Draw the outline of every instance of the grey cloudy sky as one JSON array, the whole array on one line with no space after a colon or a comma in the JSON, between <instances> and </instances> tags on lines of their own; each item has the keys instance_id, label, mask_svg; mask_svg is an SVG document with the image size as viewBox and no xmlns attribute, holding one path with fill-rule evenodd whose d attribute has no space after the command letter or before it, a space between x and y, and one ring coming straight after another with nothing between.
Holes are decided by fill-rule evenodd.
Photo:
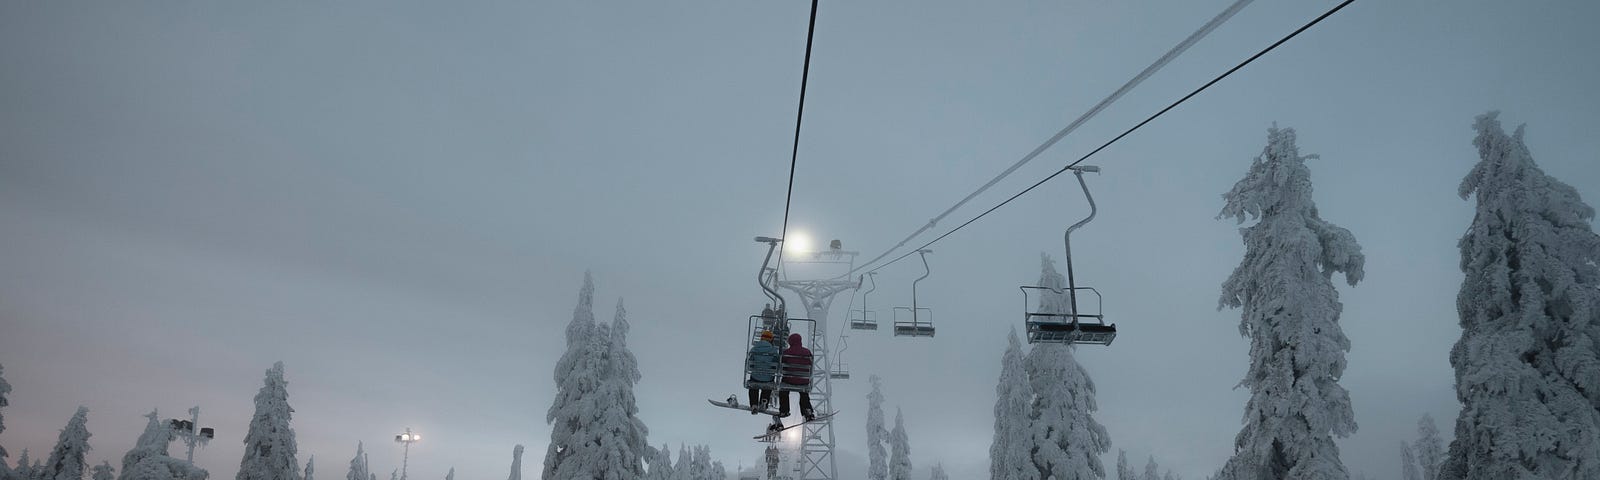
<instances>
[{"instance_id":1,"label":"grey cloudy sky","mask_svg":"<svg viewBox=\"0 0 1600 480\"><path fill-rule=\"evenodd\" d=\"M171 416L199 403L221 434L197 459L219 479L232 475L263 369L285 360L301 455L316 454L323 476L341 475L358 441L369 442L377 471L400 463L390 435L409 425L425 434L411 461L417 478L505 476L512 444L528 445L527 474L536 475L547 437L552 370L584 270L595 272L600 319L625 296L644 377L637 390L652 444L705 443L729 466L756 460L761 419L703 405L737 390L744 320L764 299L751 280L763 253L750 237L779 231L807 2L51 2L0 2L0 363L15 390L0 445L43 453L78 403L89 406L94 460L121 458L152 406ZM1366 248L1368 280L1341 291L1351 351L1345 378L1361 430L1339 444L1350 470L1397 479L1399 441L1413 437L1416 417L1430 412L1447 432L1457 411L1446 353L1456 337L1457 241L1472 213L1455 188L1473 161L1471 117L1498 108L1509 125L1526 122L1535 159L1594 203L1600 196L1600 101L1594 2L1364 0L1098 156L1105 174L1089 177L1102 210L1077 240L1079 277L1107 294L1106 309L1123 332L1112 348L1080 348L1078 357L1099 385L1099 420L1134 459L1152 454L1188 478L1203 478L1227 459L1247 394L1233 388L1247 366L1235 311L1215 311L1218 286L1243 254L1234 224L1213 219L1227 190L1262 147L1271 122L1299 129L1324 218L1350 229ZM1227 1L821 2L791 229L875 254L1028 151L1231 2ZM866 375L884 375L888 406L904 408L919 478L938 460L958 479L986 476L993 392L1006 335L1021 316L1017 285L1037 280L1039 251L1060 255L1059 232L1086 211L1073 183L1062 181L1043 188L937 245L922 293L941 330L931 341L855 334L844 357L856 378L835 385L844 478L863 469ZM1260 1L1077 133L974 203L984 208L1067 162L1334 4ZM875 307L905 304L918 267L907 261L880 274Z\"/></svg>"}]
</instances>

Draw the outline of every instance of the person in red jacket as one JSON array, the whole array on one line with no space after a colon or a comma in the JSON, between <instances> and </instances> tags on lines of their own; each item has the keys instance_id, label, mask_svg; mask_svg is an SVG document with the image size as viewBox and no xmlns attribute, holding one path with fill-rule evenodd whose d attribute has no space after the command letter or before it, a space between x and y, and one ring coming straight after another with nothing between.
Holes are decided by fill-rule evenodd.
<instances>
[{"instance_id":1,"label":"person in red jacket","mask_svg":"<svg viewBox=\"0 0 1600 480\"><path fill-rule=\"evenodd\" d=\"M793 388L799 392L801 414L808 421L812 421L815 417L809 391L811 381L813 364L813 356L811 351L802 345L802 335L793 332L788 338L789 347L782 352L781 359L783 377L782 381L785 385L780 397L780 416L787 416L790 411L789 389Z\"/></svg>"}]
</instances>

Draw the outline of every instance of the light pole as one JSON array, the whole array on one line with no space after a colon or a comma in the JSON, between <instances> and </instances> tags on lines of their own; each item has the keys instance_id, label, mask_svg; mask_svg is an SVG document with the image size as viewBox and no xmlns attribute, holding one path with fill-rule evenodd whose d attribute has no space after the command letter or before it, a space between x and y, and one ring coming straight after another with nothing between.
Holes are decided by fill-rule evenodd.
<instances>
[{"instance_id":1,"label":"light pole","mask_svg":"<svg viewBox=\"0 0 1600 480\"><path fill-rule=\"evenodd\" d=\"M169 426L176 436L181 437L187 448L186 460L192 465L196 444L203 445L214 438L214 429L210 427L202 427L196 430L196 426L198 423L199 407L195 406L187 411L192 415L190 420L169 419Z\"/></svg>"},{"instance_id":2,"label":"light pole","mask_svg":"<svg viewBox=\"0 0 1600 480\"><path fill-rule=\"evenodd\" d=\"M420 441L420 435L411 432L411 428L407 427L404 433L395 435L395 441L404 444L404 450L401 477L401 480L406 480L407 476L407 471L409 451L409 446L415 442Z\"/></svg>"}]
</instances>

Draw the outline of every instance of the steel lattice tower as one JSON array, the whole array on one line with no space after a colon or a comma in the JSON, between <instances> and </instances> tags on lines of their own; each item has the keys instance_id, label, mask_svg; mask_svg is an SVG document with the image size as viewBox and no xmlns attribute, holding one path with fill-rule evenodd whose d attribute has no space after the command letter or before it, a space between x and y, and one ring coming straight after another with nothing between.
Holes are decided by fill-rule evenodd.
<instances>
[{"instance_id":1,"label":"steel lattice tower","mask_svg":"<svg viewBox=\"0 0 1600 480\"><path fill-rule=\"evenodd\" d=\"M789 268L781 268L784 278L777 281L778 286L798 294L800 301L805 308L808 318L816 323L810 342L814 359L812 399L814 409L819 412L836 412L831 403L831 352L828 348L828 314L835 294L858 288L860 284L853 280L827 279L794 280L788 278ZM800 480L836 480L837 468L834 452L835 440L831 419L802 426L802 442L800 448ZM823 252L793 255L782 260L784 264L829 264L844 265L852 268L857 252L848 252L835 249Z\"/></svg>"}]
</instances>

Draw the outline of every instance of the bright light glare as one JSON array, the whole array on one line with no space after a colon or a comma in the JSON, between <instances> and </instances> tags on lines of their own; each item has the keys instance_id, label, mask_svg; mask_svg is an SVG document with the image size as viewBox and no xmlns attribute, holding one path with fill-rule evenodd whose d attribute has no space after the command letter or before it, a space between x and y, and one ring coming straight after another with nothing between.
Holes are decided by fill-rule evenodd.
<instances>
[{"instance_id":1,"label":"bright light glare","mask_svg":"<svg viewBox=\"0 0 1600 480\"><path fill-rule=\"evenodd\" d=\"M792 231L784 240L785 250L791 253L799 253L812 251L811 239L805 232Z\"/></svg>"},{"instance_id":2,"label":"bright light glare","mask_svg":"<svg viewBox=\"0 0 1600 480\"><path fill-rule=\"evenodd\" d=\"M798 427L796 428L792 428L784 432L783 431L784 440L788 442L797 443L801 441L803 427Z\"/></svg>"}]
</instances>

